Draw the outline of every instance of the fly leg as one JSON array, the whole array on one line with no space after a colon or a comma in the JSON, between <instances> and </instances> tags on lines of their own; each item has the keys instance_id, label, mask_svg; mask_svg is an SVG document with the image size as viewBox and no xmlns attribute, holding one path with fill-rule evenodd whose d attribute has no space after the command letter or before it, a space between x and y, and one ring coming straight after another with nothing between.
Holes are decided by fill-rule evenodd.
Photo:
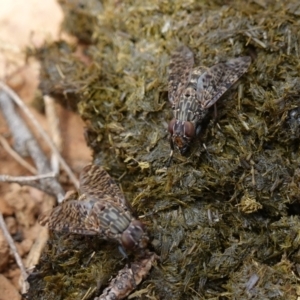
<instances>
[{"instance_id":1,"label":"fly leg","mask_svg":"<svg viewBox=\"0 0 300 300\"><path fill-rule=\"evenodd\" d=\"M174 144L171 136L170 138L170 146L171 150L169 158L167 161L166 166L166 168L170 167L171 164L173 159L174 148Z\"/></svg>"},{"instance_id":2,"label":"fly leg","mask_svg":"<svg viewBox=\"0 0 300 300\"><path fill-rule=\"evenodd\" d=\"M125 249L120 245L119 244L118 249L119 251L123 257L124 258L128 261L128 256Z\"/></svg>"},{"instance_id":3,"label":"fly leg","mask_svg":"<svg viewBox=\"0 0 300 300\"><path fill-rule=\"evenodd\" d=\"M214 107L214 120L216 123L217 115L217 107L215 102Z\"/></svg>"},{"instance_id":4,"label":"fly leg","mask_svg":"<svg viewBox=\"0 0 300 300\"><path fill-rule=\"evenodd\" d=\"M130 271L132 279L132 283L134 288L134 290L137 286L135 281L134 272L131 265L130 261L125 249L120 245L119 244L118 249L119 251L126 260L127 262L128 268Z\"/></svg>"}]
</instances>

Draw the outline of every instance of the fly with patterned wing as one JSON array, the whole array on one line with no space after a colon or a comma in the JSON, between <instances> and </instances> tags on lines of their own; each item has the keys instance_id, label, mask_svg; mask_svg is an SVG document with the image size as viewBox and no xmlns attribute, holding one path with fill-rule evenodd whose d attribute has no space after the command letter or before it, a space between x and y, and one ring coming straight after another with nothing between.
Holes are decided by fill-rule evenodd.
<instances>
[{"instance_id":1,"label":"fly with patterned wing","mask_svg":"<svg viewBox=\"0 0 300 300\"><path fill-rule=\"evenodd\" d=\"M178 149L182 155L186 154L194 137L197 135L201 128L201 124L206 116L210 107L216 103L220 98L247 70L251 63L251 58L247 56L232 59L224 63L220 63L215 65L210 68L199 67L193 68L194 59L191 51L188 47L182 46L176 50L172 56L169 67L168 90L168 97L173 109L174 118L170 121L168 129L170 133L170 145L171 147L170 162L173 155L174 148Z\"/></svg>"},{"instance_id":2,"label":"fly with patterned wing","mask_svg":"<svg viewBox=\"0 0 300 300\"><path fill-rule=\"evenodd\" d=\"M83 169L80 175L80 186L79 191L80 195L78 200L71 200L65 199L60 205L56 207L48 213L41 216L39 220L41 225L47 225L49 229L69 233L88 235L98 235L104 239L117 241L125 250L147 249L149 239L145 231L145 227L140 221L133 217L131 209L117 185L107 172L100 166L90 164Z\"/></svg>"}]
</instances>

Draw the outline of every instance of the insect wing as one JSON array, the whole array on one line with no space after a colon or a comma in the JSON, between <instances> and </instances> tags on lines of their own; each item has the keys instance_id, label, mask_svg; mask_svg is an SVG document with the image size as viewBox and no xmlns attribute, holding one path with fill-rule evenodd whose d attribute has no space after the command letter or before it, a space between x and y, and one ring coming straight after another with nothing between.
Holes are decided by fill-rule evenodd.
<instances>
[{"instance_id":1,"label":"insect wing","mask_svg":"<svg viewBox=\"0 0 300 300\"><path fill-rule=\"evenodd\" d=\"M251 61L251 57L242 57L238 58L232 59L225 63L221 63L214 66L209 69L200 76L197 83L197 93L198 99L203 109L207 109L216 103L219 98L246 72L250 65Z\"/></svg>"},{"instance_id":2,"label":"insect wing","mask_svg":"<svg viewBox=\"0 0 300 300\"><path fill-rule=\"evenodd\" d=\"M183 91L187 86L189 82L191 77L192 69L194 62L194 58L193 54L189 48L185 46L180 46L172 56L169 67L168 88L168 95L169 101L173 104L179 98Z\"/></svg>"},{"instance_id":3,"label":"insect wing","mask_svg":"<svg viewBox=\"0 0 300 300\"><path fill-rule=\"evenodd\" d=\"M132 219L131 213L115 203L107 200L91 201L68 201L56 207L49 213L42 216L39 220L41 225L47 225L49 229L66 233L71 233L87 235L98 235L105 239L107 238L112 239L117 236L117 234L122 233L128 226Z\"/></svg>"},{"instance_id":4,"label":"insect wing","mask_svg":"<svg viewBox=\"0 0 300 300\"><path fill-rule=\"evenodd\" d=\"M108 199L124 206L129 206L123 194L114 180L110 176L103 167L96 165L90 164L85 167L82 171L80 175L80 186L79 190L82 195L84 194L87 199L97 200L98 199Z\"/></svg>"},{"instance_id":5,"label":"insect wing","mask_svg":"<svg viewBox=\"0 0 300 300\"><path fill-rule=\"evenodd\" d=\"M207 102L211 100L211 98L216 92L219 87L218 84L219 86L220 81L224 74L225 68L225 64L221 63L210 68L206 71L198 78L197 85L197 92L198 98L202 106L206 107Z\"/></svg>"},{"instance_id":6,"label":"insect wing","mask_svg":"<svg viewBox=\"0 0 300 300\"><path fill-rule=\"evenodd\" d=\"M52 230L59 231L67 233L72 233L90 235L96 235L99 231L99 225L97 221L90 218L91 210L93 206L91 202L83 201L71 200L63 203L46 213L39 218L39 223L44 226L48 226L48 228Z\"/></svg>"}]
</instances>

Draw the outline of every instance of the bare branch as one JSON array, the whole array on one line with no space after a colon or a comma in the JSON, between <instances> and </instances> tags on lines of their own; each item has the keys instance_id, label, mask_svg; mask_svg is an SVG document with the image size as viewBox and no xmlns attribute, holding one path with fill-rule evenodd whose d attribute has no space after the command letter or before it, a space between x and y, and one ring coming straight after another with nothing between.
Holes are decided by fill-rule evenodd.
<instances>
[{"instance_id":1,"label":"bare branch","mask_svg":"<svg viewBox=\"0 0 300 300\"><path fill-rule=\"evenodd\" d=\"M51 148L52 152L56 154L60 162L62 167L66 172L69 176L74 185L78 190L79 186L79 183L76 177L60 154L56 147L49 136L48 135L43 129L37 121L34 116L15 92L2 82L0 80L0 87L5 93L11 97L14 101L24 112L32 123L36 128L42 137L48 145Z\"/></svg>"}]
</instances>

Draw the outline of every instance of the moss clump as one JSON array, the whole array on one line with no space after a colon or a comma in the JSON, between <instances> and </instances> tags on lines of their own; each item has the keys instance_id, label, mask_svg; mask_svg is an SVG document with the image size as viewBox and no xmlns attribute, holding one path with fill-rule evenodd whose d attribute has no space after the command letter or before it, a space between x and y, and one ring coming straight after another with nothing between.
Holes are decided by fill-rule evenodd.
<instances>
[{"instance_id":1,"label":"moss clump","mask_svg":"<svg viewBox=\"0 0 300 300\"><path fill-rule=\"evenodd\" d=\"M91 0L87 1L83 0L58 0L64 12L68 16L64 20L62 26L64 30L68 33L77 37L80 42L85 43L91 43L92 41L93 32L95 31L98 25L97 16L102 13L102 5L100 1L96 0Z\"/></svg>"},{"instance_id":2,"label":"moss clump","mask_svg":"<svg viewBox=\"0 0 300 300\"><path fill-rule=\"evenodd\" d=\"M138 288L147 289L148 294L161 299L247 299L251 297L259 299L296 299L297 283L294 276L299 274L299 208L300 194L299 115L300 73L299 50L299 1L226 1L175 1L171 4L167 1L103 1L97 14L87 9L84 13L93 20L91 31L86 31L91 44L85 49L91 63L87 72L83 62L67 66L61 56L51 60L69 75L64 79L66 86L74 84L77 97L74 104L79 100L78 111L87 124L88 140L98 162L111 169L110 174L120 182L127 198L147 225L156 253L161 256L161 262ZM240 79L238 89L232 89L218 104L217 126L212 119L207 123L200 140L195 142L189 156L183 157L176 153L174 163L167 170L163 168L169 155L167 125L172 113L167 98L167 70L170 54L180 42L189 46L195 54L196 65L210 66L216 62L248 54L254 54L255 59L248 72ZM89 287L81 283L80 271L95 275L89 278L89 286L93 287L98 279L105 285L109 275L115 275L121 262L102 246L93 261L84 269L67 264L60 268L61 283L53 299L80 299ZM57 256L47 249L39 268L43 275L30 293L32 299L47 298L57 281L57 273L46 265L57 264ZM66 14L65 29L78 28L72 31L80 37L80 22L69 23L82 17L82 10L67 9L71 2L62 2ZM48 59L59 44L44 46L50 55L40 57L43 64L42 82L48 78ZM85 259L89 257L89 249L71 243L67 247ZM62 80L56 77L49 86L62 97L68 90L54 88ZM50 241L62 249L66 249L60 239ZM72 253L68 258L73 262ZM67 287L65 283L73 283Z\"/></svg>"},{"instance_id":3,"label":"moss clump","mask_svg":"<svg viewBox=\"0 0 300 300\"><path fill-rule=\"evenodd\" d=\"M97 292L107 283L111 276L112 272L116 272L123 267L122 256L119 252L115 244L108 243L95 237L69 236L58 234L53 234L50 239L46 248L37 267L37 271L30 275L29 280L31 286L27 296L28 299L43 299L47 300L56 299L82 299L85 295L89 298Z\"/></svg>"},{"instance_id":4,"label":"moss clump","mask_svg":"<svg viewBox=\"0 0 300 300\"><path fill-rule=\"evenodd\" d=\"M59 100L65 105L72 109L77 109L78 102L82 99L81 96L87 85L94 81L101 79L101 71L94 68L94 65L87 65L83 63L82 58L79 53L74 53L75 49L75 45L70 45L63 41L59 41L53 43L47 44L38 49L28 49L27 53L28 57L33 55L43 62L43 65L40 72L40 77L44 79L40 81L39 88L43 94L50 95Z\"/></svg>"}]
</instances>

